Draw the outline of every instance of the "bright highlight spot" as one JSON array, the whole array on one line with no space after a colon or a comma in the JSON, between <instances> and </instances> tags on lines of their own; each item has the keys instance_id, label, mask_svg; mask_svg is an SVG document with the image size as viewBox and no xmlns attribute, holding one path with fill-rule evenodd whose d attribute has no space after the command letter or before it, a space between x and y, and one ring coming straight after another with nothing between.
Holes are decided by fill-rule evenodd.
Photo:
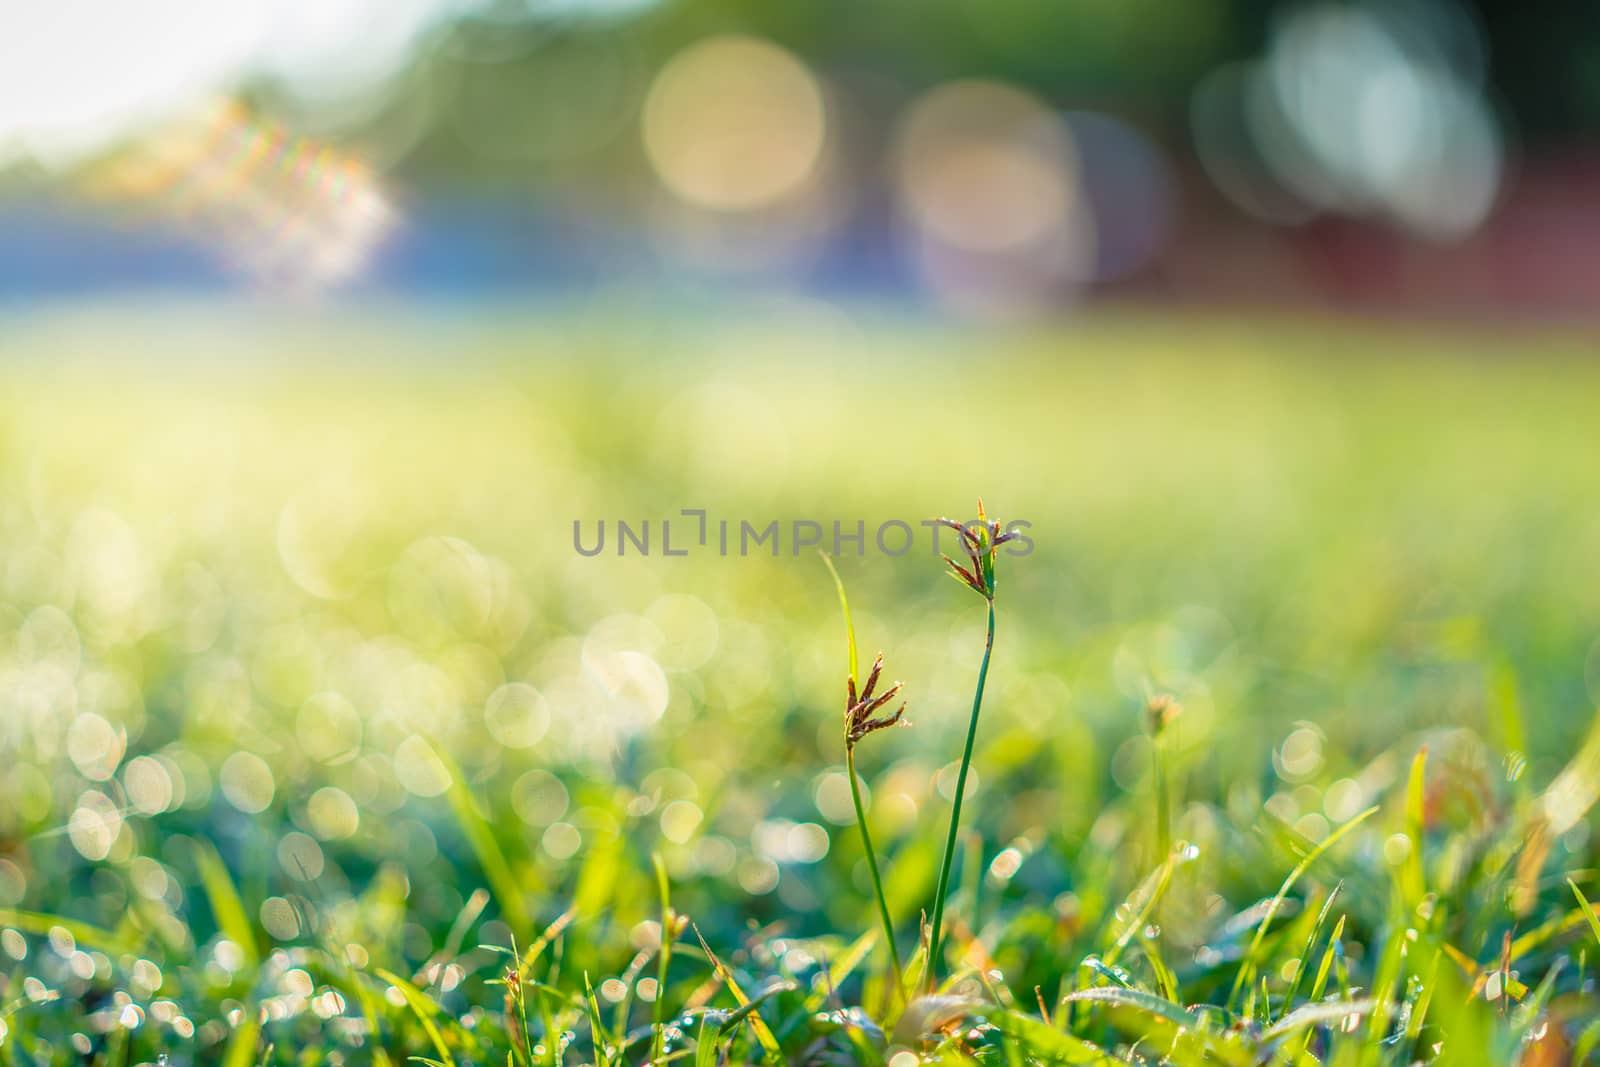
<instances>
[{"instance_id":1,"label":"bright highlight spot","mask_svg":"<svg viewBox=\"0 0 1600 1067\"><path fill-rule=\"evenodd\" d=\"M722 211L746 211L766 206L796 191L814 170L822 154L826 135L825 107L819 83L799 59L779 47L749 36L718 36L696 43L675 56L654 80L646 99L642 120L645 149L654 171L671 192L693 205Z\"/></svg>"}]
</instances>

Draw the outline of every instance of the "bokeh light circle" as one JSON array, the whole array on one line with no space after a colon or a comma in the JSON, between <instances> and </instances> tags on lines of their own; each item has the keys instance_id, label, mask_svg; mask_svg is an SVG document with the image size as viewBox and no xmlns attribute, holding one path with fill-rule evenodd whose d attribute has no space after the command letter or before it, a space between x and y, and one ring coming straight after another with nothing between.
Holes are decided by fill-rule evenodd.
<instances>
[{"instance_id":1,"label":"bokeh light circle","mask_svg":"<svg viewBox=\"0 0 1600 1067\"><path fill-rule=\"evenodd\" d=\"M915 102L901 126L896 163L896 183L905 209L918 226L944 243L963 250L994 253L1024 247L1061 232L1077 205L1076 156L1068 130L1041 100L1019 89L993 82L965 81L941 85Z\"/></svg>"},{"instance_id":2,"label":"bokeh light circle","mask_svg":"<svg viewBox=\"0 0 1600 1067\"><path fill-rule=\"evenodd\" d=\"M652 169L671 193L696 206L722 211L747 211L767 206L798 190L816 168L826 141L827 125L823 93L816 78L797 57L768 42L747 36L729 35L705 39L678 53L656 77L647 94L642 119L644 147Z\"/></svg>"}]
</instances>

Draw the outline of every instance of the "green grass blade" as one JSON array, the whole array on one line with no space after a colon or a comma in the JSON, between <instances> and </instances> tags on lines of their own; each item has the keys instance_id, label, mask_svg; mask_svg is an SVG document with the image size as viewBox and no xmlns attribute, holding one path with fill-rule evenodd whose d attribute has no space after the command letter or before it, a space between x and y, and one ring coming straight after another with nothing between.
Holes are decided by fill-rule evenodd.
<instances>
[{"instance_id":1,"label":"green grass blade","mask_svg":"<svg viewBox=\"0 0 1600 1067\"><path fill-rule=\"evenodd\" d=\"M1308 999L1313 1003L1320 1002L1336 958L1339 953L1342 936L1346 921L1345 917L1341 916L1330 935L1327 947L1324 952ZM1309 1048L1311 1037L1309 1033L1302 1047L1302 1052Z\"/></svg>"},{"instance_id":2,"label":"green grass blade","mask_svg":"<svg viewBox=\"0 0 1600 1067\"><path fill-rule=\"evenodd\" d=\"M584 972L583 978L585 997L585 1005L589 1016L596 1063L604 1067L609 1066L611 1040L604 1024L601 1011L588 973Z\"/></svg>"},{"instance_id":3,"label":"green grass blade","mask_svg":"<svg viewBox=\"0 0 1600 1067\"><path fill-rule=\"evenodd\" d=\"M1116 912L1128 916L1117 928L1117 934L1111 946L1104 956L1106 966L1114 966L1133 939L1145 926L1150 915L1157 906L1170 885L1174 870L1179 866L1190 861L1195 854L1174 852L1166 857L1160 866L1145 878Z\"/></svg>"},{"instance_id":4,"label":"green grass blade","mask_svg":"<svg viewBox=\"0 0 1600 1067\"><path fill-rule=\"evenodd\" d=\"M1389 1024L1393 1013L1395 991L1400 984L1405 964L1407 942L1403 936L1398 935L1391 938L1378 962L1371 988L1373 1003L1368 1029L1367 1045L1362 1051L1362 1062L1372 1062L1381 1052L1384 1042L1388 1037Z\"/></svg>"},{"instance_id":5,"label":"green grass blade","mask_svg":"<svg viewBox=\"0 0 1600 1067\"><path fill-rule=\"evenodd\" d=\"M232 878L215 847L208 842L200 842L196 849L196 858L201 879L219 929L223 935L236 944L244 955L247 967L252 967L260 960L259 949L253 926Z\"/></svg>"},{"instance_id":6,"label":"green grass blade","mask_svg":"<svg viewBox=\"0 0 1600 1067\"><path fill-rule=\"evenodd\" d=\"M1175 1002L1180 999L1180 986L1177 978L1166 962L1160 950L1158 939L1146 936L1141 932L1138 939L1146 960L1153 973L1159 995Z\"/></svg>"},{"instance_id":7,"label":"green grass blade","mask_svg":"<svg viewBox=\"0 0 1600 1067\"><path fill-rule=\"evenodd\" d=\"M1419 1037L1428 1014L1436 988L1440 962L1445 956L1441 950L1436 952L1422 981L1421 990L1412 1006L1406 1021L1405 1037L1414 1044Z\"/></svg>"},{"instance_id":8,"label":"green grass blade","mask_svg":"<svg viewBox=\"0 0 1600 1067\"><path fill-rule=\"evenodd\" d=\"M1113 986L1101 986L1069 993L1062 998L1062 1003L1112 1004L1135 1009L1167 1020L1179 1026L1196 1028L1201 1024L1201 1019L1181 1006L1156 995L1139 990Z\"/></svg>"},{"instance_id":9,"label":"green grass blade","mask_svg":"<svg viewBox=\"0 0 1600 1067\"><path fill-rule=\"evenodd\" d=\"M1262 1032L1261 1039L1265 1042L1273 1042L1292 1037L1305 1030L1335 1023L1341 1023L1353 1016L1367 1015L1373 1012L1375 1003L1371 998L1366 999L1329 1001L1306 1004L1288 1013L1276 1023Z\"/></svg>"},{"instance_id":10,"label":"green grass blade","mask_svg":"<svg viewBox=\"0 0 1600 1067\"><path fill-rule=\"evenodd\" d=\"M381 968L375 968L373 973L400 991L408 1007L421 1026L446 1067L455 1067L456 1062L434 1018L439 1010L433 1001L408 980L391 971Z\"/></svg>"},{"instance_id":11,"label":"green grass blade","mask_svg":"<svg viewBox=\"0 0 1600 1067\"><path fill-rule=\"evenodd\" d=\"M826 1002L830 992L838 989L867 957L878 940L878 930L869 928L827 965L827 981L813 990L807 1001L807 1010L813 1012L821 1010Z\"/></svg>"},{"instance_id":12,"label":"green grass blade","mask_svg":"<svg viewBox=\"0 0 1600 1067\"><path fill-rule=\"evenodd\" d=\"M525 931L531 929L532 919L526 905L524 887L514 874L494 834L493 829L467 784L460 767L446 752L436 752L451 778L451 783L446 792L451 809L492 889L501 913L514 930Z\"/></svg>"},{"instance_id":13,"label":"green grass blade","mask_svg":"<svg viewBox=\"0 0 1600 1067\"><path fill-rule=\"evenodd\" d=\"M255 1067L262 1026L258 1011L247 1008L243 1010L247 1016L238 1026L229 1042L225 1053L221 1061L222 1067Z\"/></svg>"},{"instance_id":14,"label":"green grass blade","mask_svg":"<svg viewBox=\"0 0 1600 1067\"><path fill-rule=\"evenodd\" d=\"M830 556L819 551L820 556L833 578L841 608L847 633L849 677L859 679L857 642L848 600L843 583Z\"/></svg>"},{"instance_id":15,"label":"green grass blade","mask_svg":"<svg viewBox=\"0 0 1600 1067\"><path fill-rule=\"evenodd\" d=\"M1284 1012L1288 1013L1292 1008L1302 981L1309 968L1310 962L1332 908L1344 885L1342 881L1334 887L1325 900L1312 926L1296 965L1295 971L1284 999Z\"/></svg>"},{"instance_id":16,"label":"green grass blade","mask_svg":"<svg viewBox=\"0 0 1600 1067\"><path fill-rule=\"evenodd\" d=\"M798 988L794 982L785 980L775 983L756 996L747 1000L734 1011L728 1014L720 1027L724 1033L731 1031L747 1019L754 1016L761 1004L780 993L791 992Z\"/></svg>"},{"instance_id":17,"label":"green grass blade","mask_svg":"<svg viewBox=\"0 0 1600 1067\"><path fill-rule=\"evenodd\" d=\"M1120 1028L1139 1037L1142 1043L1161 1048L1166 1062L1197 1065L1221 1063L1239 1067L1249 1067L1254 1062L1250 1050L1232 1035L1209 1032L1202 1017L1160 997L1139 991L1112 987L1097 987L1068 994L1062 998L1064 1003L1087 1003L1110 1009L1114 1017L1118 1011L1137 1015L1138 1024L1131 1024L1124 1020Z\"/></svg>"},{"instance_id":18,"label":"green grass blade","mask_svg":"<svg viewBox=\"0 0 1600 1067\"><path fill-rule=\"evenodd\" d=\"M42 937L47 936L52 928L59 927L70 933L77 944L95 947L113 954L133 953L139 950L140 944L121 932L110 931L96 925L51 914L0 908L0 926L7 926Z\"/></svg>"},{"instance_id":19,"label":"green grass blade","mask_svg":"<svg viewBox=\"0 0 1600 1067\"><path fill-rule=\"evenodd\" d=\"M1108 963L1096 956L1089 956L1079 963L1080 970L1088 970L1117 987L1135 989L1141 988L1133 977L1122 968Z\"/></svg>"},{"instance_id":20,"label":"green grass blade","mask_svg":"<svg viewBox=\"0 0 1600 1067\"><path fill-rule=\"evenodd\" d=\"M650 1060L658 1063L662 1055L664 1042L664 1015L667 996L667 983L673 946L675 917L670 901L670 881L663 857L658 853L652 853L652 860L660 903L660 941L657 957L657 991L652 1007L652 1032Z\"/></svg>"},{"instance_id":21,"label":"green grass blade","mask_svg":"<svg viewBox=\"0 0 1600 1067\"><path fill-rule=\"evenodd\" d=\"M754 1002L746 995L729 969L714 952L696 927L695 932L706 958L710 961L717 976L729 990L741 1009L749 1007L748 1018L759 1043L772 1062L782 1062L782 1051L773 1033L756 1009L759 1001Z\"/></svg>"},{"instance_id":22,"label":"green grass blade","mask_svg":"<svg viewBox=\"0 0 1600 1067\"><path fill-rule=\"evenodd\" d=\"M1360 813L1334 830L1292 869L1269 904L1243 957L1228 1004L1229 1010L1233 1008L1245 983L1252 978L1257 956L1267 930L1293 886L1312 864L1345 836L1379 810L1376 805Z\"/></svg>"},{"instance_id":23,"label":"green grass blade","mask_svg":"<svg viewBox=\"0 0 1600 1067\"><path fill-rule=\"evenodd\" d=\"M1493 670L1488 683L1487 703L1492 715L1491 721L1495 727L1495 737L1506 760L1508 773L1514 780L1514 789L1519 796L1525 796L1529 789L1527 776L1520 772L1528 750L1517 674L1510 662L1502 660Z\"/></svg>"},{"instance_id":24,"label":"green grass blade","mask_svg":"<svg viewBox=\"0 0 1600 1067\"><path fill-rule=\"evenodd\" d=\"M1584 1028L1575 1044L1571 1062L1580 1064L1589 1062L1596 1049L1600 1047L1600 1020L1595 1020Z\"/></svg>"},{"instance_id":25,"label":"green grass blade","mask_svg":"<svg viewBox=\"0 0 1600 1067\"><path fill-rule=\"evenodd\" d=\"M1018 1011L1004 1011L994 1019L995 1023L1010 1040L1011 1046L1024 1053L1025 1061L1036 1062L1040 1060L1055 1064L1097 1064L1117 1062L1103 1050L1089 1042L1075 1036L1064 1033L1036 1018Z\"/></svg>"},{"instance_id":26,"label":"green grass blade","mask_svg":"<svg viewBox=\"0 0 1600 1067\"><path fill-rule=\"evenodd\" d=\"M701 1019L701 1023L696 1040L695 1067L716 1067L718 1060L718 1051L723 1033L720 1027L713 1026L711 1021L712 1013L707 1012Z\"/></svg>"},{"instance_id":27,"label":"green grass blade","mask_svg":"<svg viewBox=\"0 0 1600 1067\"><path fill-rule=\"evenodd\" d=\"M551 922L536 940L523 951L518 961L519 969L525 978L531 975L532 966L543 954L566 930L577 918L576 908L569 908Z\"/></svg>"},{"instance_id":28,"label":"green grass blade","mask_svg":"<svg viewBox=\"0 0 1600 1067\"><path fill-rule=\"evenodd\" d=\"M1578 901L1582 915L1586 920L1598 944L1600 944L1600 920L1592 906L1574 880L1569 877L1568 885Z\"/></svg>"},{"instance_id":29,"label":"green grass blade","mask_svg":"<svg viewBox=\"0 0 1600 1067\"><path fill-rule=\"evenodd\" d=\"M627 840L621 833L598 841L589 848L573 894L572 910L587 920L599 915L610 905L618 889L618 882L623 870Z\"/></svg>"},{"instance_id":30,"label":"green grass blade","mask_svg":"<svg viewBox=\"0 0 1600 1067\"><path fill-rule=\"evenodd\" d=\"M1425 777L1428 749L1424 746L1418 750L1411 763L1406 792L1405 813L1405 832L1410 843L1400 874L1400 889L1409 914L1418 906L1426 892L1423 859L1425 804Z\"/></svg>"}]
</instances>

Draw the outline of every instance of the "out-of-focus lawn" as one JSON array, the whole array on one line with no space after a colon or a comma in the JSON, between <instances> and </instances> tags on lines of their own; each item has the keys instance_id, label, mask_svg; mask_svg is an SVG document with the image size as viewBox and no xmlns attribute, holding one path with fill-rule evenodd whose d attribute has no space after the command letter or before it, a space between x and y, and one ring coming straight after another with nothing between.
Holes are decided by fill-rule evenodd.
<instances>
[{"instance_id":1,"label":"out-of-focus lawn","mask_svg":"<svg viewBox=\"0 0 1600 1067\"><path fill-rule=\"evenodd\" d=\"M1030 519L1038 550L1008 575L1008 687L1057 686L1047 698L996 702L1039 726L1082 723L1113 736L1141 680L1210 693L1189 725L1240 735L1249 759L1271 744L1262 724L1313 718L1351 744L1383 740L1413 724L1482 724L1484 670L1516 670L1540 754L1560 754L1582 729L1593 701L1584 663L1600 626L1600 589L1583 579L1600 537L1592 495L1600 375L1557 342L1412 330L1132 318L1007 336L809 319L718 327L427 321L370 329L352 321L295 328L256 318L168 330L146 324L9 330L5 379L6 601L19 615L51 603L100 626L107 649L168 641L180 576L214 591L227 618L196 658L243 654L270 623L352 625L368 638L389 633L426 651L487 636L446 619L396 614L395 592L432 536L456 538L471 558L441 591L473 596L490 560L517 609L493 651L514 675L518 655L669 595L694 597L731 625L783 631L784 641L736 660L807 703L836 689L831 593L811 552L745 558L627 559L578 557L571 522L659 520L697 506L729 521L866 520L869 560L844 562L873 641L891 645L908 679L939 670L950 626L971 623L934 581L925 530L908 556L884 559L870 543L879 523L967 512L980 493L1000 516ZM930 679L916 686L923 736L953 728L963 696Z\"/></svg>"},{"instance_id":2,"label":"out-of-focus lawn","mask_svg":"<svg viewBox=\"0 0 1600 1067\"><path fill-rule=\"evenodd\" d=\"M993 848L1018 839L1084 842L1113 794L1143 790L1149 761L1138 714L1153 691L1180 698L1181 833L1205 842L1224 811L1244 824L1263 806L1315 839L1401 778L1420 731L1467 728L1528 758L1543 782L1586 731L1600 678L1596 454L1600 372L1563 341L1388 328L1126 317L1027 332L962 332L814 315L717 325L598 318L577 322L380 316L288 326L271 318L15 320L0 342L0 903L112 924L137 901L179 945L212 937L211 914L167 873L194 870L196 841L216 840L265 936L294 942L309 898L377 954L415 966L439 948L478 877L492 863L462 829L453 782L469 784L534 917L550 918L532 890L616 904L619 924L655 908L647 853L658 848L706 935L781 916L800 931L863 928L869 911L839 763L843 649L832 586L814 552L675 558L576 554L572 523L659 521L701 507L716 521L866 520L869 556L841 559L865 653L884 647L916 727L879 737L861 754L899 914L913 916L932 892L939 772L958 752L983 619L967 594L943 579L917 521L945 512L966 518L980 493L997 517L1028 519L1037 550L1003 562L1000 629L969 821ZM1281 876L1225 849L1206 854L1206 880L1239 900L1270 892ZM392 867L411 872L404 920L386 928L365 897ZM871 551L871 530L891 519L917 528L917 551L895 559ZM1034 888L1053 895L1072 880L1043 869Z\"/></svg>"}]
</instances>

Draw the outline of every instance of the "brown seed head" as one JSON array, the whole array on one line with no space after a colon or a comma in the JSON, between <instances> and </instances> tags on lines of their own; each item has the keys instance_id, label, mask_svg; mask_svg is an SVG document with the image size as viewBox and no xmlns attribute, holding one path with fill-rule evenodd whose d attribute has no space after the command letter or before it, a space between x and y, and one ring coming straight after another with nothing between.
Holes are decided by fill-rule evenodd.
<instances>
[{"instance_id":1,"label":"brown seed head","mask_svg":"<svg viewBox=\"0 0 1600 1067\"><path fill-rule=\"evenodd\" d=\"M963 523L947 518L938 518L935 522L957 532L961 538L961 545L967 556L968 565L962 565L949 556L943 556L952 576L987 599L992 600L995 588L994 575L996 554L1000 545L1021 538L1018 531L1002 531L1000 523L987 518L981 497L978 502L978 518L975 522Z\"/></svg>"},{"instance_id":2,"label":"brown seed head","mask_svg":"<svg viewBox=\"0 0 1600 1067\"><path fill-rule=\"evenodd\" d=\"M896 682L880 695L873 696L882 672L883 655L880 651L858 696L854 675L847 677L847 703L844 715L846 746L850 750L868 734L900 723L906 706L904 701L893 714L874 718L874 713L890 702L901 691L902 683Z\"/></svg>"}]
</instances>

